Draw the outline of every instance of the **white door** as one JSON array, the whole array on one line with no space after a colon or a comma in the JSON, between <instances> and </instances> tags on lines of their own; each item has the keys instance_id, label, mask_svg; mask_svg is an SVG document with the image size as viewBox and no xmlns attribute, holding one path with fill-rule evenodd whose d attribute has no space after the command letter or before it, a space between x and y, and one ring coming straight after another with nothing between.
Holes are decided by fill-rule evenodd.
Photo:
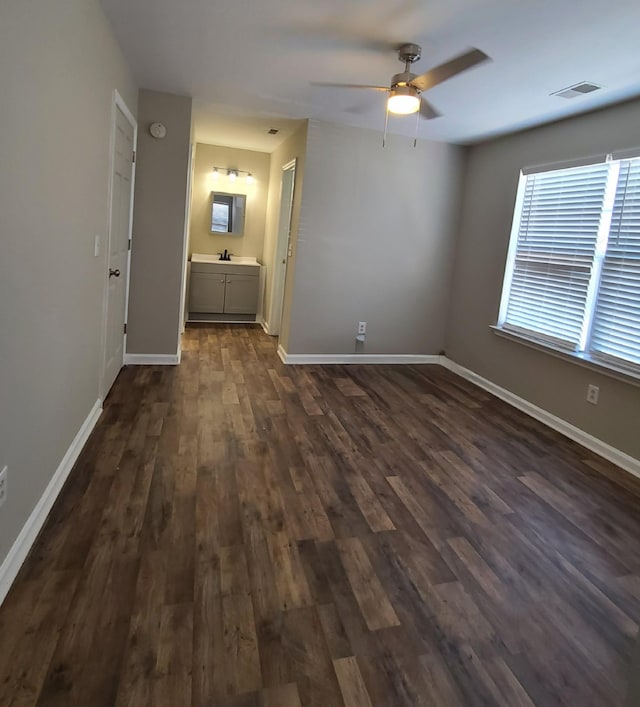
<instances>
[{"instance_id":1,"label":"white door","mask_svg":"<svg viewBox=\"0 0 640 707\"><path fill-rule=\"evenodd\" d=\"M269 321L269 334L278 336L281 326L287 259L291 255L290 244L291 222L296 164L296 159L283 167L278 231L275 255L272 294Z\"/></svg>"},{"instance_id":2,"label":"white door","mask_svg":"<svg viewBox=\"0 0 640 707\"><path fill-rule=\"evenodd\" d=\"M105 398L123 364L124 350L124 325L125 321L129 256L128 258L131 217L134 138L135 127L131 118L126 116L122 109L116 104L115 115L115 138L113 144L110 227L108 243L107 271L104 276L108 278L107 293L104 369L102 391Z\"/></svg>"}]
</instances>

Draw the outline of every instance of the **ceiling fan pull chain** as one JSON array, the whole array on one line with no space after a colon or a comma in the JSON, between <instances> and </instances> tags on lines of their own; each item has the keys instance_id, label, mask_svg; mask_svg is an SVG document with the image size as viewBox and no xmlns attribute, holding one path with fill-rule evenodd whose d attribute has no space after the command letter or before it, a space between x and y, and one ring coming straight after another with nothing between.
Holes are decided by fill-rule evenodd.
<instances>
[{"instance_id":1,"label":"ceiling fan pull chain","mask_svg":"<svg viewBox=\"0 0 640 707\"><path fill-rule=\"evenodd\" d=\"M382 143L383 149L386 145L386 141L388 124L389 112L388 108L387 106L385 113L385 123L383 137Z\"/></svg>"},{"instance_id":2,"label":"ceiling fan pull chain","mask_svg":"<svg viewBox=\"0 0 640 707\"><path fill-rule=\"evenodd\" d=\"M413 145L414 149L416 148L417 144L417 136L420 116L421 114L419 109L416 113L416 118L415 122L414 135ZM418 95L418 97L420 102L420 106L421 108L422 99L420 95Z\"/></svg>"}]
</instances>

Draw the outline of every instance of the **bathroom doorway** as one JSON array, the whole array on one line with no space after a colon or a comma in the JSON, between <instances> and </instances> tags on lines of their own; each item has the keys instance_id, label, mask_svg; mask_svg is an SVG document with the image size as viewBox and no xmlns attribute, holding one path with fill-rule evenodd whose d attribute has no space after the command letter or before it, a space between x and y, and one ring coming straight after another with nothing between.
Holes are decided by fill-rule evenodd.
<instances>
[{"instance_id":1,"label":"bathroom doorway","mask_svg":"<svg viewBox=\"0 0 640 707\"><path fill-rule=\"evenodd\" d=\"M286 273L288 258L292 255L291 244L291 225L296 167L296 158L282 167L281 192L278 227L273 272L273 285L270 309L268 321L270 335L279 335L281 330Z\"/></svg>"}]
</instances>

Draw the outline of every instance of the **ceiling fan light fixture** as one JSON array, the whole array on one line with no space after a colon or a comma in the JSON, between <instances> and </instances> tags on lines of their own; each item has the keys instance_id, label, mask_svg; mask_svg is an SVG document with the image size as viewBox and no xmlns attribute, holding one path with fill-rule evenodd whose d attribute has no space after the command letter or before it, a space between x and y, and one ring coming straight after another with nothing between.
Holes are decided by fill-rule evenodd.
<instances>
[{"instance_id":1,"label":"ceiling fan light fixture","mask_svg":"<svg viewBox=\"0 0 640 707\"><path fill-rule=\"evenodd\" d=\"M407 115L415 113L420 109L420 100L418 90L411 86L398 86L391 89L387 104L388 111L398 115Z\"/></svg>"}]
</instances>

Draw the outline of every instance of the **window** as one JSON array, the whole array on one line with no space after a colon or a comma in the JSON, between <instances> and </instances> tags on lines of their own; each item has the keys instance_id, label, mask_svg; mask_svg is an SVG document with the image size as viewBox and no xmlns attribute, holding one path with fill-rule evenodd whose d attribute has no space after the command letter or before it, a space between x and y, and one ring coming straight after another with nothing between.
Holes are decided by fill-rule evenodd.
<instances>
[{"instance_id":1,"label":"window","mask_svg":"<svg viewBox=\"0 0 640 707\"><path fill-rule=\"evenodd\" d=\"M561 169L529 171L521 173L497 328L601 364L640 373L640 157L614 159L610 156L600 161Z\"/></svg>"},{"instance_id":2,"label":"window","mask_svg":"<svg viewBox=\"0 0 640 707\"><path fill-rule=\"evenodd\" d=\"M212 219L211 230L215 232L230 232L233 230L232 217L232 197L223 195L215 195L212 202Z\"/></svg>"}]
</instances>

